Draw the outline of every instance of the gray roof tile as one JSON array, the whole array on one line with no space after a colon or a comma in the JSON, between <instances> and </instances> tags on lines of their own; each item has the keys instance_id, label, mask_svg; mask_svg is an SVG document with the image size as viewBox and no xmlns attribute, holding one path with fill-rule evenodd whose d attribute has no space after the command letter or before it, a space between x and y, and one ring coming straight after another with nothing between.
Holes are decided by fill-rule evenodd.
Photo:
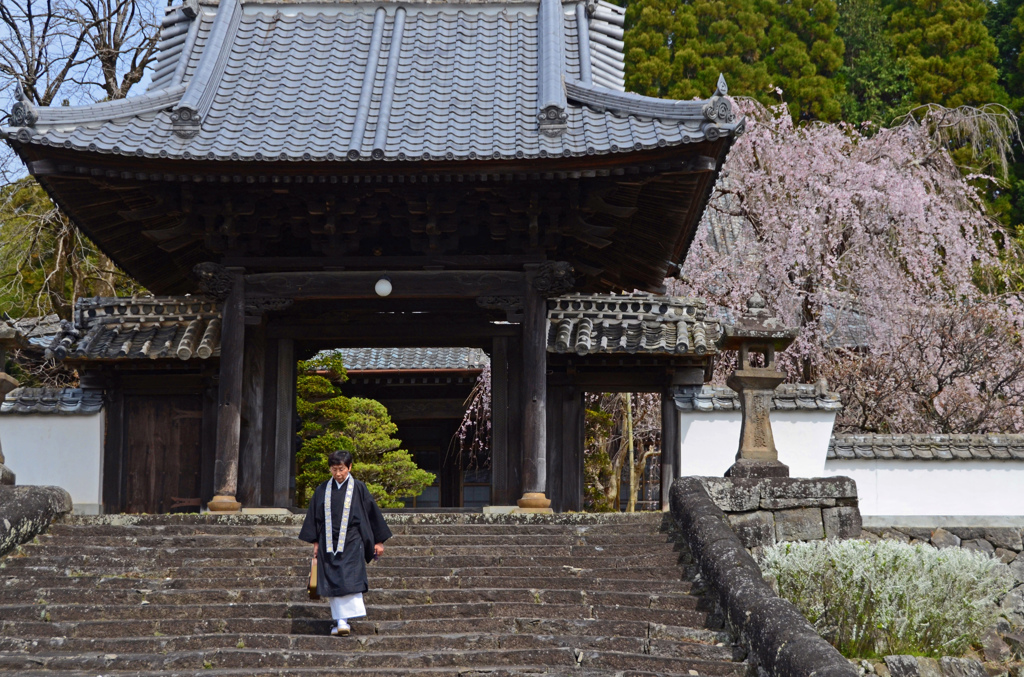
<instances>
[{"instance_id":1,"label":"gray roof tile","mask_svg":"<svg viewBox=\"0 0 1024 677\"><path fill-rule=\"evenodd\" d=\"M1024 434L993 434L989 435L945 434L867 435L833 435L827 454L828 459L861 459L865 460L882 459L943 461L956 460L1024 460Z\"/></svg>"},{"instance_id":2,"label":"gray roof tile","mask_svg":"<svg viewBox=\"0 0 1024 677\"><path fill-rule=\"evenodd\" d=\"M68 324L53 338L46 353L60 359L113 360L136 359L168 359L183 360L216 358L220 353L220 307L211 301L190 297L134 297L130 298L98 298L80 299L76 305L74 326Z\"/></svg>"},{"instance_id":3,"label":"gray roof tile","mask_svg":"<svg viewBox=\"0 0 1024 677\"><path fill-rule=\"evenodd\" d=\"M772 411L807 411L816 410L837 412L843 408L838 393L828 391L822 384L783 384L777 387L772 402ZM741 406L738 394L733 390L725 386L704 385L696 395L680 395L675 398L677 407L681 410L706 412L740 410ZM860 451L852 446L842 450L843 458L855 458Z\"/></svg>"},{"instance_id":4,"label":"gray roof tile","mask_svg":"<svg viewBox=\"0 0 1024 677\"><path fill-rule=\"evenodd\" d=\"M482 370L490 361L484 350L473 348L457 348L443 347L441 348L347 348L338 350L342 355L344 365L348 371L387 370L446 370L450 369L465 370Z\"/></svg>"},{"instance_id":5,"label":"gray roof tile","mask_svg":"<svg viewBox=\"0 0 1024 677\"><path fill-rule=\"evenodd\" d=\"M98 413L102 408L102 390L84 390L80 388L22 388L15 389L6 395L0 404L0 414L44 414L81 415Z\"/></svg>"},{"instance_id":6,"label":"gray roof tile","mask_svg":"<svg viewBox=\"0 0 1024 677\"><path fill-rule=\"evenodd\" d=\"M553 353L575 353L581 356L596 353L643 353L673 355L711 355L718 352L716 344L723 332L719 321L705 316L705 303L694 299L646 294L573 294L548 300L549 331L547 351Z\"/></svg>"},{"instance_id":7,"label":"gray roof tile","mask_svg":"<svg viewBox=\"0 0 1024 677\"><path fill-rule=\"evenodd\" d=\"M161 78L144 96L73 109L40 108L35 126L5 130L20 141L109 153L190 159L254 160L428 160L524 158L602 154L675 145L739 132L741 123L711 119L702 107L706 102L669 102L622 93L621 10L603 2L562 5L556 0L501 5L468 3L395 6L365 2L312 4L258 3L243 5L237 0L222 0L216 11L203 5L193 20L177 8L170 10L165 49L157 65ZM566 131L548 136L549 128L538 129L538 111L548 105L563 111ZM176 136L174 118L193 110L201 120L192 138ZM404 17L399 43L394 44L397 15ZM592 80L579 82L589 72Z\"/></svg>"}]
</instances>

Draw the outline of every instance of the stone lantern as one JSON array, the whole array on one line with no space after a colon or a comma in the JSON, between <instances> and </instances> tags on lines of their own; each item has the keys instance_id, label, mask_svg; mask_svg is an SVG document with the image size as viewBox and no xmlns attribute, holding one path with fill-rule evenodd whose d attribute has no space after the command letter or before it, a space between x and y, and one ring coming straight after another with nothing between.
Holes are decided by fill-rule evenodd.
<instances>
[{"instance_id":1,"label":"stone lantern","mask_svg":"<svg viewBox=\"0 0 1024 677\"><path fill-rule=\"evenodd\" d=\"M27 342L22 332L7 322L0 321L0 403L8 393L20 385L16 379L5 372L6 359L8 350L24 348ZM0 440L0 485L13 485L15 481L15 475L5 464L5 459L2 449L2 440Z\"/></svg>"},{"instance_id":2,"label":"stone lantern","mask_svg":"<svg viewBox=\"0 0 1024 677\"><path fill-rule=\"evenodd\" d=\"M725 474L729 477L789 477L789 467L779 461L770 422L770 410L775 388L786 379L776 368L775 354L789 346L797 336L798 329L786 327L766 309L764 300L756 291L747 302L747 309L735 323L726 325L722 349L739 351L737 368L727 380L727 385L739 394L742 414L740 441L735 463ZM763 356L763 366L752 366L751 358L757 355Z\"/></svg>"}]
</instances>

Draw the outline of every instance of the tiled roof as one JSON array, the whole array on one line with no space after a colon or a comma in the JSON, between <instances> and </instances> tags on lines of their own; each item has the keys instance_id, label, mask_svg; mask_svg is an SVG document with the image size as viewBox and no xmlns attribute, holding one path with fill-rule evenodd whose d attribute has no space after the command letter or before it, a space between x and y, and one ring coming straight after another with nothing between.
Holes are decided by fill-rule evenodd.
<instances>
[{"instance_id":1,"label":"tiled roof","mask_svg":"<svg viewBox=\"0 0 1024 677\"><path fill-rule=\"evenodd\" d=\"M76 306L74 327L67 327L52 342L46 351L59 359L115 360L120 359L206 359L220 355L220 310L216 303L199 298L183 297L133 297L129 298L100 298L80 299Z\"/></svg>"},{"instance_id":2,"label":"tiled roof","mask_svg":"<svg viewBox=\"0 0 1024 677\"><path fill-rule=\"evenodd\" d=\"M6 135L16 142L132 156L181 159L331 161L376 160L482 160L595 155L655 148L715 139L741 132L722 80L714 98L704 101L667 101L623 93L623 9L600 0L487 3L451 2L402 5L390 2L248 2L221 0L219 6L171 7L161 30L160 53L150 91L140 96L82 107L36 108L23 101L16 106Z\"/></svg>"},{"instance_id":3,"label":"tiled roof","mask_svg":"<svg viewBox=\"0 0 1024 677\"><path fill-rule=\"evenodd\" d=\"M686 298L643 294L576 294L549 299L549 330L547 351L553 353L575 353L579 355L598 353L646 353L676 355L710 355L718 352L716 343L723 334L720 321L706 316L706 305L701 301Z\"/></svg>"},{"instance_id":4,"label":"tiled roof","mask_svg":"<svg viewBox=\"0 0 1024 677\"><path fill-rule=\"evenodd\" d=\"M444 347L440 348L354 348L338 349L343 357L343 363L348 371L384 370L482 370L489 362L489 358L484 351L476 348Z\"/></svg>"},{"instance_id":5,"label":"tiled roof","mask_svg":"<svg viewBox=\"0 0 1024 677\"><path fill-rule=\"evenodd\" d=\"M0 404L0 414L46 414L77 415L98 413L102 407L102 390L84 390L80 388L16 388L5 396Z\"/></svg>"},{"instance_id":6,"label":"tiled roof","mask_svg":"<svg viewBox=\"0 0 1024 677\"><path fill-rule=\"evenodd\" d=\"M827 459L848 460L932 460L936 461L953 460L1024 460L1024 435L1012 434L970 435L966 434L913 434L909 435L834 435L830 443L827 454Z\"/></svg>"},{"instance_id":7,"label":"tiled roof","mask_svg":"<svg viewBox=\"0 0 1024 677\"><path fill-rule=\"evenodd\" d=\"M51 314L45 316L29 317L17 319L0 320L0 337L8 336L19 342L24 341L31 345L44 347L49 345L53 339L62 329L61 321L58 315Z\"/></svg>"},{"instance_id":8,"label":"tiled roof","mask_svg":"<svg viewBox=\"0 0 1024 677\"><path fill-rule=\"evenodd\" d=\"M827 386L816 384L783 384L777 387L772 402L772 410L779 411L803 410L838 411L842 409L842 404L838 394L827 390ZM725 386L704 385L696 395L679 395L675 398L677 406L680 410L706 412L740 410L741 406L738 394L733 390Z\"/></svg>"}]
</instances>

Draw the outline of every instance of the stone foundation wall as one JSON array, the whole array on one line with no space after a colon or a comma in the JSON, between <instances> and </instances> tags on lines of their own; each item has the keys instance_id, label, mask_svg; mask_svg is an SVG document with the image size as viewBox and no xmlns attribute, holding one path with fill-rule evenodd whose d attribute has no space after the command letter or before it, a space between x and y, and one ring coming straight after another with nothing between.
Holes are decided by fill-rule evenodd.
<instances>
[{"instance_id":1,"label":"stone foundation wall","mask_svg":"<svg viewBox=\"0 0 1024 677\"><path fill-rule=\"evenodd\" d=\"M744 546L751 550L785 541L805 541L829 538L843 539L860 537L862 530L862 523L854 480L844 477L812 478L747 478L701 477L699 479L714 502L725 514L730 524Z\"/></svg>"}]
</instances>

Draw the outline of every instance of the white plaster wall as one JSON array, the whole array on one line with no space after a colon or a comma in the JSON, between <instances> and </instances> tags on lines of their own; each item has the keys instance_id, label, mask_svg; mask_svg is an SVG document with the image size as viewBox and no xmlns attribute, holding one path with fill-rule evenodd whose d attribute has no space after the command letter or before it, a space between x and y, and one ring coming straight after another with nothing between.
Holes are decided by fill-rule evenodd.
<instances>
[{"instance_id":1,"label":"white plaster wall","mask_svg":"<svg viewBox=\"0 0 1024 677\"><path fill-rule=\"evenodd\" d=\"M739 411L718 411L710 412L680 411L681 452L680 475L721 476L734 463L739 442L741 415ZM816 410L798 410L794 411L772 411L771 416L772 430L780 461L789 466L792 477L820 477L824 473L826 456L835 418L835 412Z\"/></svg>"},{"instance_id":2,"label":"white plaster wall","mask_svg":"<svg viewBox=\"0 0 1024 677\"><path fill-rule=\"evenodd\" d=\"M85 415L8 414L0 416L0 441L7 466L15 473L17 485L43 485L60 486L71 494L76 513L98 513L102 502L102 454L104 434L104 417L102 413Z\"/></svg>"},{"instance_id":3,"label":"white plaster wall","mask_svg":"<svg viewBox=\"0 0 1024 677\"><path fill-rule=\"evenodd\" d=\"M1024 516L1024 463L994 460L946 461L890 460L874 459L854 460L832 459L825 464L825 476L842 475L853 478L857 485L861 515Z\"/></svg>"}]
</instances>

